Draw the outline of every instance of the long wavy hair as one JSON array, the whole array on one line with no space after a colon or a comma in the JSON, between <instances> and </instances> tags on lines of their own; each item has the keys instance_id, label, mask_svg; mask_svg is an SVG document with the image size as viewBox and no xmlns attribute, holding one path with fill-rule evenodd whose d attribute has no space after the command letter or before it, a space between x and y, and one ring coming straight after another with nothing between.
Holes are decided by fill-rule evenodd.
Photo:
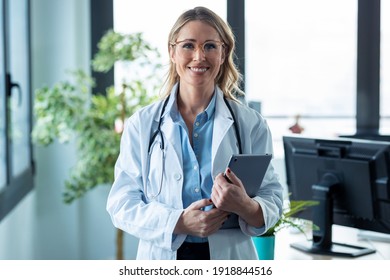
<instances>
[{"instance_id":1,"label":"long wavy hair","mask_svg":"<svg viewBox=\"0 0 390 280\"><path fill-rule=\"evenodd\" d=\"M186 11L181 15L179 17L173 26L169 34L168 41L168 52L171 47L171 43L176 41L182 27L189 22L197 20L201 21L209 25L215 29L224 43L225 55L225 59L215 80L215 84L219 86L226 98L232 99L236 100L235 96L242 95L244 94L239 87L240 82L242 81L242 77L237 68L234 62L235 54L235 40L234 35L229 25L215 13L209 9L204 7L196 7ZM165 82L162 96L165 97L169 95L174 85L181 80L176 70L175 64L170 60L169 68Z\"/></svg>"}]
</instances>

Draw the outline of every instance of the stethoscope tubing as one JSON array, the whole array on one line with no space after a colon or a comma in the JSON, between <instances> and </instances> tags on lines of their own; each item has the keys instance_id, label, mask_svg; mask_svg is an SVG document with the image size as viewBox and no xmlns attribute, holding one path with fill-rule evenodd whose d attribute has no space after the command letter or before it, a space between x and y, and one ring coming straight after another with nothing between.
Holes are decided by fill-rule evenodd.
<instances>
[{"instance_id":1,"label":"stethoscope tubing","mask_svg":"<svg viewBox=\"0 0 390 280\"><path fill-rule=\"evenodd\" d=\"M144 181L145 191L145 196L149 199L156 199L160 194L162 189L164 170L165 172L165 147L164 138L161 129L162 119L167 105L169 100L169 95L163 103L162 108L160 114L158 126L156 130L152 135L149 142L148 151L147 163L148 169L146 174L149 174L150 170L150 162L152 150L153 142L154 144L156 138L159 134L161 139L160 148L162 153L161 160L161 175L159 187L157 194L152 194L150 197L147 190L147 177ZM241 138L240 136L238 123L236 119L232 108L227 99L224 97L225 104L228 108L233 119L233 124L235 132L238 145L239 153L242 154Z\"/></svg>"},{"instance_id":2,"label":"stethoscope tubing","mask_svg":"<svg viewBox=\"0 0 390 280\"><path fill-rule=\"evenodd\" d=\"M165 100L162 107L160 114L158 126L156 131L155 131L150 139L148 147L148 153L150 153L151 147L154 141L158 134L160 135L161 139L161 147L164 151L165 145L163 137L161 130L162 118L169 100L169 95ZM224 98L225 103L228 108L233 119L233 124L238 144L239 153L242 154L242 148L241 139L239 131L239 126L232 108L231 106L225 97Z\"/></svg>"}]
</instances>

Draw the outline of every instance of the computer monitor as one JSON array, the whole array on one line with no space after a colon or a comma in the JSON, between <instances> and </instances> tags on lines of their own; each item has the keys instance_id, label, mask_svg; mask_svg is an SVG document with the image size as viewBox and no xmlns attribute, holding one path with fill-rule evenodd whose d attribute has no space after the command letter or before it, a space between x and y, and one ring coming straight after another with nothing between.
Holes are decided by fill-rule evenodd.
<instances>
[{"instance_id":1,"label":"computer monitor","mask_svg":"<svg viewBox=\"0 0 390 280\"><path fill-rule=\"evenodd\" d=\"M283 142L285 155L286 177L291 200L314 200L319 201L318 205L309 208L300 214L299 217L313 221L313 239L305 242L290 244L293 248L312 253L353 257L369 254L376 250L351 245L332 242L332 225L335 224L383 233L390 233L390 142L385 142L342 138L330 139L317 139L298 136L283 136Z\"/></svg>"}]
</instances>

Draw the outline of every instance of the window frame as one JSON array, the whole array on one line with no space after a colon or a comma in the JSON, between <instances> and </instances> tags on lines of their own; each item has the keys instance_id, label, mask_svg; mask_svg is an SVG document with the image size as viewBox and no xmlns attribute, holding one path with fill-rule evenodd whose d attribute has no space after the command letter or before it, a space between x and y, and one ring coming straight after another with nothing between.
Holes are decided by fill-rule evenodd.
<instances>
[{"instance_id":1,"label":"window frame","mask_svg":"<svg viewBox=\"0 0 390 280\"><path fill-rule=\"evenodd\" d=\"M29 162L28 167L23 170L24 171L14 177L12 170L12 150L9 132L10 122L9 107L8 103L12 95L17 93L17 84L12 79L12 74L9 69L9 51L7 46L10 34L9 35L8 9L8 4L10 0L0 0L2 19L0 34L0 47L1 55L4 59L0 65L3 74L0 78L4 83L1 94L2 99L5 105L5 111L1 117L5 119L5 134L0 136L5 138L5 153L6 177L5 184L0 191L0 221L6 217L16 206L34 187L34 164L31 137L29 137ZM27 33L25 38L27 45L27 60L26 62L28 75L27 76L27 95L32 96L31 91L31 43L30 16L30 0L24 0L26 7L26 16L25 21ZM31 134L32 126L32 103L31 98L28 98L28 103L26 107L28 118L28 130Z\"/></svg>"},{"instance_id":2,"label":"window frame","mask_svg":"<svg viewBox=\"0 0 390 280\"><path fill-rule=\"evenodd\" d=\"M91 61L98 50L98 43L102 37L108 30L113 29L114 25L114 5L113 0L90 0L90 10L91 18L90 16L91 30L91 43L90 48L91 52ZM106 94L106 89L114 84L114 68L105 73L96 72L91 68L92 77L95 81L96 85L93 89L93 94Z\"/></svg>"}]
</instances>

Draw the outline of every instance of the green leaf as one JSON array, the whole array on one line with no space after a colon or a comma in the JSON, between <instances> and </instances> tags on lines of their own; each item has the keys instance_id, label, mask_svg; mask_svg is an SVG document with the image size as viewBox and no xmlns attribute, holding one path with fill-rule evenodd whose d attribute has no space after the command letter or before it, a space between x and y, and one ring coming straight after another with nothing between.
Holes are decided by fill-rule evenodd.
<instances>
[{"instance_id":1,"label":"green leaf","mask_svg":"<svg viewBox=\"0 0 390 280\"><path fill-rule=\"evenodd\" d=\"M281 216L277 223L272 227L268 229L264 236L269 236L274 235L282 229L291 227L297 229L304 234L304 229L302 224L302 220L296 218L293 216L297 214L308 208L319 204L319 201L309 200L300 200L298 201L294 200L290 200L287 206L283 208L283 211ZM319 228L315 225L313 225L313 228Z\"/></svg>"}]
</instances>

